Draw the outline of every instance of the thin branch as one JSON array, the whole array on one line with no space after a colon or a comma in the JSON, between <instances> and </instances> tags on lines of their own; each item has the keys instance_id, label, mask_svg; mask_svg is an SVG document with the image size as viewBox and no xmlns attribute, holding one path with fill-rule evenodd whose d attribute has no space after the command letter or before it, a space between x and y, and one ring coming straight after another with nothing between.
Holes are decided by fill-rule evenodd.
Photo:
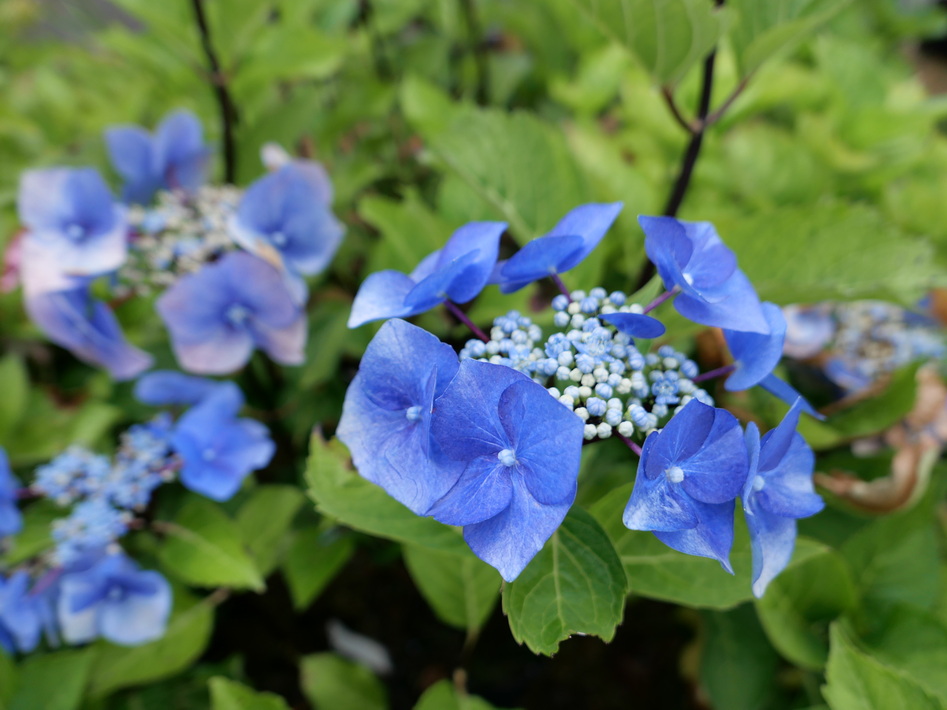
<instances>
[{"instance_id":1,"label":"thin branch","mask_svg":"<svg viewBox=\"0 0 947 710\"><path fill-rule=\"evenodd\" d=\"M663 97L667 105L673 116L680 126L691 135L695 134L701 127L684 117L678 106L674 97L672 89L667 86L663 86L661 92Z\"/></svg>"},{"instance_id":2,"label":"thin branch","mask_svg":"<svg viewBox=\"0 0 947 710\"><path fill-rule=\"evenodd\" d=\"M238 120L236 107L227 85L226 78L213 45L209 26L204 9L204 0L191 0L203 50L209 66L209 77L218 103L222 133L222 146L225 172L224 177L226 182L231 184L235 182L236 172L236 156L235 127Z\"/></svg>"},{"instance_id":3,"label":"thin branch","mask_svg":"<svg viewBox=\"0 0 947 710\"><path fill-rule=\"evenodd\" d=\"M750 76L748 75L741 80L721 106L707 116L701 124L701 130L705 130L719 121L738 97L742 94L749 82Z\"/></svg>"},{"instance_id":4,"label":"thin branch","mask_svg":"<svg viewBox=\"0 0 947 710\"><path fill-rule=\"evenodd\" d=\"M459 321L467 326L475 336L485 343L490 341L490 338L477 326L470 319L458 306L448 300L443 302L447 308Z\"/></svg>"}]
</instances>

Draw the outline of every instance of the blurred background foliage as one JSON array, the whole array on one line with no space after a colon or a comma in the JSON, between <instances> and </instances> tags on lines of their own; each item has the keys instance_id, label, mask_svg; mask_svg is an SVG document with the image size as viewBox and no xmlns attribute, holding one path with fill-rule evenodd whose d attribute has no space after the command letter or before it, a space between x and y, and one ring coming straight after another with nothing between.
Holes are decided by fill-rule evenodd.
<instances>
[{"instance_id":1,"label":"blurred background foliage","mask_svg":"<svg viewBox=\"0 0 947 710\"><path fill-rule=\"evenodd\" d=\"M613 645L590 638L571 639L551 661L515 644L499 608L495 573L433 541L428 526L396 533L358 515L375 500L367 490L319 502L327 517L319 517L301 491L310 430L334 430L345 389L375 328L346 329L350 301L364 275L382 268L408 270L466 220L504 219L518 244L548 230L569 208L586 201L624 201L625 209L603 245L570 276L570 282L635 290L644 265L643 239L634 218L664 211L689 138L671 115L662 87L691 121L701 88L701 60L718 45L712 107L728 109L707 132L679 217L713 221L763 298L782 304L879 298L910 306L932 288L947 285L947 75L936 57L919 54L918 42L947 32L946 14L933 5L885 0L732 0L716 11L704 0L542 0L201 0L210 34L202 36L188 0L4 0L0 5L0 245L18 232L15 203L18 177L26 169L62 164L107 167L101 131L119 122L153 126L167 111L184 106L202 118L209 140L219 145L224 131L216 87L225 86L234 103L234 180L244 186L264 172L259 153L268 141L324 164L335 182L335 210L349 230L333 267L312 284L308 362L281 372L257 356L240 378L253 412L273 429L280 453L258 484L224 505L166 494L156 515L190 534L133 537L134 552L176 578L176 612L166 639L131 651L107 645L0 660L0 709L117 710L148 708L490 708L463 688L505 707L817 708L947 707L947 600L944 561L943 463L927 462L928 490L911 509L876 518L841 503L802 526L806 536L792 565L761 601L751 602L747 581L622 533L615 511L628 489L602 494L631 477L626 452L604 445L586 453L581 498L616 544L633 594ZM148 415L121 386L46 343L22 312L20 293L0 294L0 442L24 471L76 442L107 450L118 426ZM867 479L888 473L891 453L855 460L846 444L854 436L882 431L914 404L913 370L891 385L878 402L805 432L824 456L819 466L854 470ZM386 645L398 662L386 678L341 656L337 619ZM159 365L174 365L148 301L119 310L130 339L158 353ZM534 291L508 297L487 291L469 311L478 323L512 307L530 311ZM50 510L32 505L16 555L43 549ZM783 411L752 393L731 401L763 422L777 422ZM316 446L309 484L317 491L339 453ZM418 321L445 340L460 341L463 331L437 312ZM221 65L217 74L208 69L207 40ZM217 180L225 178L223 147L215 155ZM746 573L745 539L733 565ZM667 330L692 336L682 320Z\"/></svg>"}]
</instances>

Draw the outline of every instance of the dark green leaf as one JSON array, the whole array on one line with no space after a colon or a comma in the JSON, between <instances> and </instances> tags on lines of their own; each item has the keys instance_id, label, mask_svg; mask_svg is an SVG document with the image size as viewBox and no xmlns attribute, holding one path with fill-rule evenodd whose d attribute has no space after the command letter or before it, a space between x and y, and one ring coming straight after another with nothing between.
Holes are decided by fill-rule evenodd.
<instances>
[{"instance_id":1,"label":"dark green leaf","mask_svg":"<svg viewBox=\"0 0 947 710\"><path fill-rule=\"evenodd\" d=\"M80 650L67 650L27 657L19 667L17 675L17 687L9 706L11 710L76 710L80 705L96 652L93 647Z\"/></svg>"},{"instance_id":2,"label":"dark green leaf","mask_svg":"<svg viewBox=\"0 0 947 710\"><path fill-rule=\"evenodd\" d=\"M303 657L300 664L302 689L305 695L317 710L386 710L388 706L384 687L367 668L343 659L333 653L321 653Z\"/></svg>"},{"instance_id":3,"label":"dark green leaf","mask_svg":"<svg viewBox=\"0 0 947 710\"><path fill-rule=\"evenodd\" d=\"M350 536L339 533L338 529L327 529L328 526L302 528L296 532L283 565L283 570L296 610L302 610L309 606L325 587L344 566L354 552L354 544Z\"/></svg>"},{"instance_id":4,"label":"dark green leaf","mask_svg":"<svg viewBox=\"0 0 947 710\"><path fill-rule=\"evenodd\" d=\"M243 541L250 551L262 576L267 576L278 564L279 558L290 542L289 529L294 517L305 501L305 496L297 487L288 485L261 485L254 489L249 499L241 507L236 516L236 522L242 534Z\"/></svg>"},{"instance_id":5,"label":"dark green leaf","mask_svg":"<svg viewBox=\"0 0 947 710\"><path fill-rule=\"evenodd\" d=\"M267 692L258 692L241 684L223 677L210 678L209 685L212 710L289 710L289 707L281 697L275 694Z\"/></svg>"},{"instance_id":6,"label":"dark green leaf","mask_svg":"<svg viewBox=\"0 0 947 710\"><path fill-rule=\"evenodd\" d=\"M477 696L460 693L449 680L441 680L427 689L416 704L413 710L495 710L494 706Z\"/></svg>"}]
</instances>

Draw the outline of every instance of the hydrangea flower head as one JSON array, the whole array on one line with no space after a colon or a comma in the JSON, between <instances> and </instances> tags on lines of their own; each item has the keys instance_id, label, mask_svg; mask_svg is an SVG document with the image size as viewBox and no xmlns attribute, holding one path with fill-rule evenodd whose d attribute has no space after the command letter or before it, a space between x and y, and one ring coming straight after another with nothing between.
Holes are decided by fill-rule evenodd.
<instances>
[{"instance_id":1,"label":"hydrangea flower head","mask_svg":"<svg viewBox=\"0 0 947 710\"><path fill-rule=\"evenodd\" d=\"M748 279L739 268L734 254L722 241L710 222L684 222L671 217L639 216L639 222L646 235L645 246L647 254L656 267L667 289L676 289L680 291L674 302L675 308L685 317L700 324L743 331L767 333L768 325L756 293Z\"/></svg>"},{"instance_id":2,"label":"hydrangea flower head","mask_svg":"<svg viewBox=\"0 0 947 710\"><path fill-rule=\"evenodd\" d=\"M814 491L812 476L814 465L814 454L802 436L795 431L803 405L801 399L796 401L780 424L760 439L759 430L753 422L748 425L745 436L749 457L749 468L742 494L744 510L750 534L753 559L753 593L760 598L771 580L788 565L794 548L796 533L796 519L808 517L822 510L825 502Z\"/></svg>"},{"instance_id":3,"label":"hydrangea flower head","mask_svg":"<svg viewBox=\"0 0 947 710\"><path fill-rule=\"evenodd\" d=\"M804 359L816 356L832 339L836 329L830 310L824 306L805 306L792 305L783 307L782 311L787 324L783 353L791 358Z\"/></svg>"},{"instance_id":4,"label":"hydrangea flower head","mask_svg":"<svg viewBox=\"0 0 947 710\"><path fill-rule=\"evenodd\" d=\"M58 271L73 276L97 276L117 269L126 259L127 233L124 209L115 203L105 182L96 170L89 168L51 168L28 171L21 178L18 200L19 217L28 230L26 242L31 248L24 253L24 259L35 262L32 266L43 271Z\"/></svg>"},{"instance_id":5,"label":"hydrangea flower head","mask_svg":"<svg viewBox=\"0 0 947 710\"><path fill-rule=\"evenodd\" d=\"M170 333L174 351L183 369L200 374L222 374L232 372L247 363L255 347L260 347L274 360L282 364L300 364L303 360L307 321L280 272L264 261L245 252L229 252L216 262L206 265L198 272L182 277L158 299L156 306Z\"/></svg>"},{"instance_id":6,"label":"hydrangea flower head","mask_svg":"<svg viewBox=\"0 0 947 710\"><path fill-rule=\"evenodd\" d=\"M574 208L546 234L529 242L509 259L497 264L491 282L499 284L502 292L510 294L539 279L566 272L579 264L594 250L613 223L623 207L623 203L599 204L591 203Z\"/></svg>"},{"instance_id":7,"label":"hydrangea flower head","mask_svg":"<svg viewBox=\"0 0 947 710\"><path fill-rule=\"evenodd\" d=\"M583 437L583 422L549 395L543 387L511 368L465 359L444 393L436 400L431 432L443 455L439 465L455 472L458 481L430 511L439 522L464 526L464 538L476 555L496 568L507 581L513 581L560 525L574 499Z\"/></svg>"},{"instance_id":8,"label":"hydrangea flower head","mask_svg":"<svg viewBox=\"0 0 947 710\"><path fill-rule=\"evenodd\" d=\"M108 129L105 134L106 143L111 161L116 170L124 179L123 198L127 202L144 204L150 202L156 191L163 189L194 190L204 182L208 159L210 151L203 141L202 127L196 116L185 110L178 110L164 118L153 135L139 126L118 126Z\"/></svg>"},{"instance_id":9,"label":"hydrangea flower head","mask_svg":"<svg viewBox=\"0 0 947 710\"><path fill-rule=\"evenodd\" d=\"M242 403L242 396L236 388L226 388L220 390L193 407L179 419L171 438L173 448L183 461L179 480L189 489L218 501L227 500L235 494L244 480L252 471L266 467L276 450L266 427L255 420L237 418L236 413Z\"/></svg>"},{"instance_id":10,"label":"hydrangea flower head","mask_svg":"<svg viewBox=\"0 0 947 710\"><path fill-rule=\"evenodd\" d=\"M741 428L735 417L727 412L692 400L659 431L648 436L643 447L633 491L623 515L624 526L633 530L653 531L665 544L682 552L716 559L731 573L728 557L733 538L733 502L741 490L746 479L748 461Z\"/></svg>"},{"instance_id":11,"label":"hydrangea flower head","mask_svg":"<svg viewBox=\"0 0 947 710\"><path fill-rule=\"evenodd\" d=\"M170 585L159 572L140 570L137 564L123 554L111 554L104 556L89 566L67 572L59 581L58 618L63 638L70 643L84 643L100 637L121 645L136 646L164 636L171 609L172 596Z\"/></svg>"},{"instance_id":12,"label":"hydrangea flower head","mask_svg":"<svg viewBox=\"0 0 947 710\"><path fill-rule=\"evenodd\" d=\"M12 473L5 450L0 446L0 538L15 534L22 528L22 517L17 505L17 491L19 487L19 481Z\"/></svg>"},{"instance_id":13,"label":"hydrangea flower head","mask_svg":"<svg viewBox=\"0 0 947 710\"><path fill-rule=\"evenodd\" d=\"M409 275L391 269L373 273L363 282L355 298L347 326L354 328L370 321L396 317L402 318L422 313L448 300L457 303L465 303L478 295L487 284L497 260L499 240L507 225L499 222L470 222L455 231L443 248L425 257Z\"/></svg>"},{"instance_id":14,"label":"hydrangea flower head","mask_svg":"<svg viewBox=\"0 0 947 710\"><path fill-rule=\"evenodd\" d=\"M269 258L292 273L307 275L319 273L327 267L341 241L344 228L331 212L332 188L325 170L317 163L306 161L293 161L259 179L248 188L230 222L231 233L235 241L249 251L265 258Z\"/></svg>"},{"instance_id":15,"label":"hydrangea flower head","mask_svg":"<svg viewBox=\"0 0 947 710\"><path fill-rule=\"evenodd\" d=\"M38 603L28 592L29 582L29 575L21 570L5 579L0 575L0 646L12 653L17 651L26 653L33 650L38 644L42 627L42 621Z\"/></svg>"},{"instance_id":16,"label":"hydrangea flower head","mask_svg":"<svg viewBox=\"0 0 947 710\"><path fill-rule=\"evenodd\" d=\"M360 475L385 489L390 495L421 516L456 482L460 472L442 470L434 461L430 433L431 417L435 399L442 394L458 369L457 356L451 348L426 331L400 319L392 319L384 324L368 346L357 374L347 391L337 435L348 447Z\"/></svg>"}]
</instances>

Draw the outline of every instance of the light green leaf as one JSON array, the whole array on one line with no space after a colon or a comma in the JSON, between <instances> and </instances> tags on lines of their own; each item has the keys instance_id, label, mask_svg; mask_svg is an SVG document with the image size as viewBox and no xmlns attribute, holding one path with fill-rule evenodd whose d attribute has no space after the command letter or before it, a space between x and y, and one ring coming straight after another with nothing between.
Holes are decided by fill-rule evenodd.
<instances>
[{"instance_id":1,"label":"light green leaf","mask_svg":"<svg viewBox=\"0 0 947 710\"><path fill-rule=\"evenodd\" d=\"M182 507L174 522L163 523L161 527L167 536L158 553L163 566L168 573L189 584L207 587L225 586L237 588L249 588L259 591L266 587L256 567L245 550L239 527L218 505L204 498L192 497Z\"/></svg>"},{"instance_id":2,"label":"light green leaf","mask_svg":"<svg viewBox=\"0 0 947 710\"><path fill-rule=\"evenodd\" d=\"M268 692L257 692L237 682L218 676L210 679L209 684L212 710L289 710L289 707L281 696Z\"/></svg>"},{"instance_id":3,"label":"light green leaf","mask_svg":"<svg viewBox=\"0 0 947 710\"><path fill-rule=\"evenodd\" d=\"M384 268L393 269L408 273L428 254L443 247L452 232L451 225L423 203L415 190L409 190L401 201L373 195L363 198L358 205L358 211L363 219L378 228L382 238L370 255L368 272L380 270Z\"/></svg>"},{"instance_id":4,"label":"light green leaf","mask_svg":"<svg viewBox=\"0 0 947 710\"><path fill-rule=\"evenodd\" d=\"M211 598L198 602L180 586L174 589L174 609L164 636L153 642L132 648L113 645L103 641L96 645L98 651L89 681L89 696L94 697L103 697L121 688L153 682L172 676L189 667L201 655L209 640L213 628L214 606Z\"/></svg>"},{"instance_id":5,"label":"light green leaf","mask_svg":"<svg viewBox=\"0 0 947 710\"><path fill-rule=\"evenodd\" d=\"M80 650L71 650L28 656L18 668L16 690L9 705L10 710L76 710L80 705L89 674L96 652L93 647Z\"/></svg>"},{"instance_id":6,"label":"light green leaf","mask_svg":"<svg viewBox=\"0 0 947 710\"><path fill-rule=\"evenodd\" d=\"M12 656L6 653L0 653L0 710L9 710L9 704L14 695L16 688L16 667L14 662Z\"/></svg>"},{"instance_id":7,"label":"light green leaf","mask_svg":"<svg viewBox=\"0 0 947 710\"><path fill-rule=\"evenodd\" d=\"M22 417L29 398L29 376L21 359L12 353L0 358L0 390L4 394L0 399L0 443L3 443L19 422Z\"/></svg>"},{"instance_id":8,"label":"light green leaf","mask_svg":"<svg viewBox=\"0 0 947 710\"><path fill-rule=\"evenodd\" d=\"M400 542L406 542L447 551L462 551L465 546L461 536L456 529L438 523L432 519L416 515L377 486L362 478L349 468L345 448L337 439L327 443L317 434L312 437L306 475L310 495L321 513L357 530Z\"/></svg>"},{"instance_id":9,"label":"light green leaf","mask_svg":"<svg viewBox=\"0 0 947 710\"><path fill-rule=\"evenodd\" d=\"M327 526L312 526L297 531L294 537L283 565L283 570L293 601L294 609L301 610L307 608L349 560L354 551L354 544L351 537Z\"/></svg>"},{"instance_id":10,"label":"light green leaf","mask_svg":"<svg viewBox=\"0 0 947 710\"><path fill-rule=\"evenodd\" d=\"M294 517L306 500L304 494L294 485L260 485L253 490L250 498L241 507L236 516L236 522L242 534L243 540L254 559L261 575L265 577L277 566L281 554L289 544L289 528Z\"/></svg>"},{"instance_id":11,"label":"light green leaf","mask_svg":"<svg viewBox=\"0 0 947 710\"><path fill-rule=\"evenodd\" d=\"M300 664L302 691L317 710L386 710L388 706L384 687L367 668L343 659L333 653L322 653L303 657Z\"/></svg>"},{"instance_id":12,"label":"light green leaf","mask_svg":"<svg viewBox=\"0 0 947 710\"><path fill-rule=\"evenodd\" d=\"M626 588L626 579L617 555L608 537L592 516L578 508L573 508L557 531L514 582L505 585L502 596L504 614L508 616L512 633L517 642L526 644L533 652L550 655L558 649L560 642L575 633L601 636L606 642L611 640L622 617Z\"/></svg>"},{"instance_id":13,"label":"light green leaf","mask_svg":"<svg viewBox=\"0 0 947 710\"><path fill-rule=\"evenodd\" d=\"M838 622L830 626L830 639L831 647L826 674L827 683L822 688L824 696L832 710L942 710L944 706L909 679L858 649L852 639Z\"/></svg>"},{"instance_id":14,"label":"light green leaf","mask_svg":"<svg viewBox=\"0 0 947 710\"><path fill-rule=\"evenodd\" d=\"M440 551L415 545L405 545L403 549L404 560L411 576L420 591L440 619L446 623L462 629L479 629L489 616L499 597L500 578L495 569L483 562L469 551L458 554Z\"/></svg>"},{"instance_id":15,"label":"light green leaf","mask_svg":"<svg viewBox=\"0 0 947 710\"><path fill-rule=\"evenodd\" d=\"M825 629L831 621L854 609L857 603L857 593L848 568L839 554L827 548L823 552L784 570L767 588L762 598L756 601L757 613L771 643L788 660L805 668L816 670L822 669L828 656L828 647L825 637Z\"/></svg>"},{"instance_id":16,"label":"light green leaf","mask_svg":"<svg viewBox=\"0 0 947 710\"><path fill-rule=\"evenodd\" d=\"M494 706L479 697L458 692L453 683L447 680L441 680L427 689L416 704L413 710L496 710Z\"/></svg>"},{"instance_id":17,"label":"light green leaf","mask_svg":"<svg viewBox=\"0 0 947 710\"><path fill-rule=\"evenodd\" d=\"M715 46L724 28L725 11L714 9L713 3L706 0L573 0L605 35L622 43L642 64L660 85L673 85L679 82L691 67L705 58Z\"/></svg>"},{"instance_id":18,"label":"light green leaf","mask_svg":"<svg viewBox=\"0 0 947 710\"><path fill-rule=\"evenodd\" d=\"M39 499L29 504L23 511L23 528L12 540L11 548L4 557L4 561L11 566L24 562L53 546L51 531L51 525L54 520L67 515L68 511L57 506L49 500Z\"/></svg>"}]
</instances>

